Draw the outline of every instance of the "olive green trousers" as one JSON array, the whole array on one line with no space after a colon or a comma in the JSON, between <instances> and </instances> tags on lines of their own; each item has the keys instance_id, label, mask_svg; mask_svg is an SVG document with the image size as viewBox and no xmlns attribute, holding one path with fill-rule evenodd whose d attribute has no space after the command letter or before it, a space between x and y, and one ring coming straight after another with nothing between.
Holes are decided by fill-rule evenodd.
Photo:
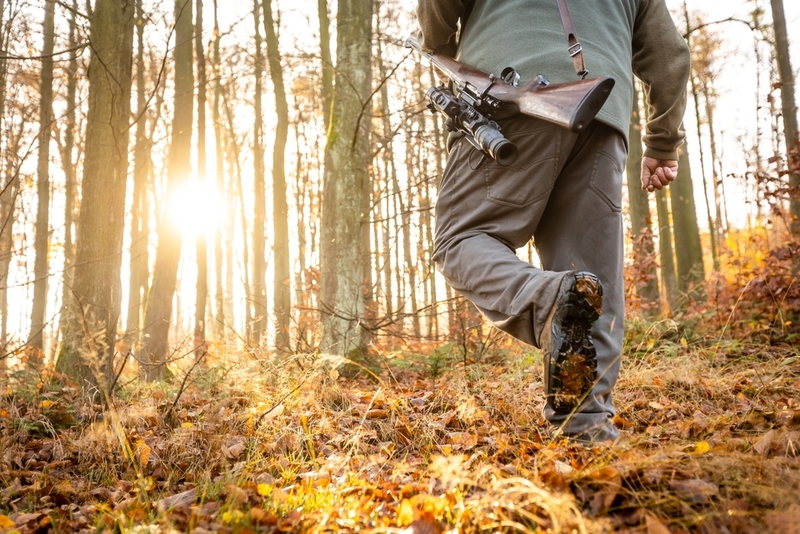
<instances>
[{"instance_id":1,"label":"olive green trousers","mask_svg":"<svg viewBox=\"0 0 800 534\"><path fill-rule=\"evenodd\" d=\"M504 168L489 160L463 137L454 144L441 182L435 210L436 226L433 257L438 269L453 288L472 302L496 327L533 346L538 346L542 327L554 303L561 280L570 271L590 271L599 277L604 291L603 312L591 331L598 359L598 380L592 392L574 413L562 416L545 407L546 419L571 434L609 425L615 411L611 394L618 377L622 347L624 318L622 184L628 149L621 133L594 120L581 135L528 116L518 115L500 122L505 136L519 147L517 162ZM541 269L519 258L515 252L532 240L540 259Z\"/></svg>"}]
</instances>

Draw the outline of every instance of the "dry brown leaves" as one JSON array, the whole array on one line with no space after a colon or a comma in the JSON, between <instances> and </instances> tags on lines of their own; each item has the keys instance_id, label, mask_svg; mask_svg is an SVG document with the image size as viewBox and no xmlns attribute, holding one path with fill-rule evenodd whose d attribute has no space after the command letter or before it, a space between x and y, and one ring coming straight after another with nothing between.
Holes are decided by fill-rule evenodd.
<instances>
[{"instance_id":1,"label":"dry brown leaves","mask_svg":"<svg viewBox=\"0 0 800 534\"><path fill-rule=\"evenodd\" d=\"M627 362L616 397L619 411L616 421L626 437L617 444L589 448L551 437L542 418L541 373L527 353L497 363L455 368L435 380L419 372L394 370L377 380L362 378L331 382L283 375L282 381L271 380L261 364L244 366L207 391L192 387L180 397L170 419L163 416L175 400L175 390L143 386L108 414L81 402L77 389L42 387L26 397L11 386L0 401L0 532L101 531L148 525L193 532L397 532L419 534L474 531L567 532L796 532L800 507L800 400L797 396L800 369L772 357L741 357L729 351L721 361L718 347L703 349L679 343L659 345Z\"/></svg>"}]
</instances>

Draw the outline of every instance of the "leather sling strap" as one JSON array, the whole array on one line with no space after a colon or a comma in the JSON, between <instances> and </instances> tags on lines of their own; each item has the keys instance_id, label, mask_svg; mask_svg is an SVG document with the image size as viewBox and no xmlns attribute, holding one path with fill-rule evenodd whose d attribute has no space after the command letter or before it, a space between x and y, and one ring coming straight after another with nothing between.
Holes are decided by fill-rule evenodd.
<instances>
[{"instance_id":1,"label":"leather sling strap","mask_svg":"<svg viewBox=\"0 0 800 534\"><path fill-rule=\"evenodd\" d=\"M576 32L569 9L565 0L557 0L560 15L569 46L568 49L569 54L572 58L576 73L583 79L588 74L583 57L582 48L577 38Z\"/></svg>"}]
</instances>

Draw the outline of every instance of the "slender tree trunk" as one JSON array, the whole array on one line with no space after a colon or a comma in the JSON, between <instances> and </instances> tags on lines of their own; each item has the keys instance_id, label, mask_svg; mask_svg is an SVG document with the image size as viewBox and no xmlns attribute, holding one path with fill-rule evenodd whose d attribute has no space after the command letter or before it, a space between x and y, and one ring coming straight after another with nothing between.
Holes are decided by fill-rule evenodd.
<instances>
[{"instance_id":1,"label":"slender tree trunk","mask_svg":"<svg viewBox=\"0 0 800 534\"><path fill-rule=\"evenodd\" d=\"M274 272L274 310L276 335L275 344L278 351L287 351L290 347L291 297L291 270L289 238L289 221L285 164L285 154L289 126L288 107L279 47L278 28L273 16L273 0L262 0L268 60L275 98L275 110L277 118L273 151L273 224L274 240L273 244Z\"/></svg>"},{"instance_id":2,"label":"slender tree trunk","mask_svg":"<svg viewBox=\"0 0 800 534\"><path fill-rule=\"evenodd\" d=\"M683 293L691 293L690 297L699 298L703 293L703 289L700 285L704 279L703 256L697 220L693 190L692 177L687 147L683 145L680 150L678 175L675 181L670 186L670 195L675 245L678 288Z\"/></svg>"},{"instance_id":3,"label":"slender tree trunk","mask_svg":"<svg viewBox=\"0 0 800 534\"><path fill-rule=\"evenodd\" d=\"M37 176L37 195L38 199L35 232L34 291L28 345L37 350L34 356L29 358L28 364L39 364L43 362L43 346L48 285L48 255L50 242L49 221L50 186L49 167L51 136L53 121L53 60L55 24L55 0L45 0L45 13L43 26L44 42L42 50L40 97L40 122Z\"/></svg>"},{"instance_id":4,"label":"slender tree trunk","mask_svg":"<svg viewBox=\"0 0 800 534\"><path fill-rule=\"evenodd\" d=\"M89 68L89 91L83 179L72 299L69 306L67 329L57 362L57 370L66 373L81 384L86 380L107 395L114 378L113 359L121 300L120 276L124 225L125 192L127 179L134 13L133 3L126 0L97 0L91 19L90 35L92 56Z\"/></svg>"},{"instance_id":5,"label":"slender tree trunk","mask_svg":"<svg viewBox=\"0 0 800 534\"><path fill-rule=\"evenodd\" d=\"M297 259L298 269L295 279L295 300L298 311L297 316L298 331L296 337L296 351L308 350L311 321L309 321L309 309L312 305L312 288L309 277L306 252L308 244L306 211L311 207L308 196L310 183L309 176L309 169L312 165L311 161L307 161L300 147L311 146L305 134L304 124L307 119L295 94L294 106L298 113L295 124L295 147L297 155L295 173L294 196L297 214L298 237L297 250Z\"/></svg>"},{"instance_id":6,"label":"slender tree trunk","mask_svg":"<svg viewBox=\"0 0 800 534\"><path fill-rule=\"evenodd\" d=\"M717 239L713 215L708 193L708 187L706 174L705 153L703 145L702 120L700 112L699 91L696 73L692 72L690 78L690 85L693 98L699 150L700 164L700 173L702 182L707 215L707 222L709 229L709 237L711 248L713 271L719 271L719 263L717 247ZM686 28L686 35L687 45L692 48L690 19L686 2L684 2L683 6Z\"/></svg>"},{"instance_id":7,"label":"slender tree trunk","mask_svg":"<svg viewBox=\"0 0 800 534\"><path fill-rule=\"evenodd\" d=\"M67 311L72 294L73 274L73 268L75 257L75 251L72 227L75 221L75 197L77 181L76 174L76 166L73 153L75 145L77 79L78 73L77 50L71 50L70 55L67 74L68 78L67 82L66 115L64 137L61 153L62 168L65 175L64 239L64 269L62 287L62 300L58 331L62 336L66 327ZM75 48L77 39L77 0L73 0L69 26L69 48Z\"/></svg>"},{"instance_id":8,"label":"slender tree trunk","mask_svg":"<svg viewBox=\"0 0 800 534\"><path fill-rule=\"evenodd\" d=\"M384 83L380 88L381 124L383 171L383 180L382 197L378 202L381 211L380 215L382 232L382 262L383 288L386 304L386 314L390 316L394 310L393 272L392 265L393 246L390 232L391 226L391 199L390 184L396 183L396 169L394 161L394 154L393 131L391 121L391 113L389 103L388 86ZM377 45L377 71L383 80L388 74L383 58L383 41L379 39ZM380 15L376 19L376 33L380 36Z\"/></svg>"},{"instance_id":9,"label":"slender tree trunk","mask_svg":"<svg viewBox=\"0 0 800 534\"><path fill-rule=\"evenodd\" d=\"M442 130L440 120L438 114L432 114L429 119L432 125L435 151L435 164L436 180L434 190L434 194L438 194L438 188L444 172L446 153L446 142L445 138L446 134ZM448 284L445 283L446 288L445 293L448 331L454 323L455 319L453 315L454 311L451 300L452 296L452 291ZM438 84L437 79L432 67L428 70L431 86ZM431 261L430 269L434 285L436 278L436 270L435 265ZM438 302L437 304L437 313L438 311Z\"/></svg>"},{"instance_id":10,"label":"slender tree trunk","mask_svg":"<svg viewBox=\"0 0 800 534\"><path fill-rule=\"evenodd\" d=\"M655 193L655 197L657 210L659 229L658 233L659 241L659 257L661 273L661 281L669 311L674 312L679 302L679 296L675 265L673 246L673 240L670 217L668 198L670 190L663 190Z\"/></svg>"},{"instance_id":11,"label":"slender tree trunk","mask_svg":"<svg viewBox=\"0 0 800 534\"><path fill-rule=\"evenodd\" d=\"M318 0L318 13L320 24L320 41L322 81L322 94L323 118L326 133L330 125L330 115L332 111L333 89L333 78L334 68L331 51L330 42L330 23L327 4L327 0Z\"/></svg>"},{"instance_id":12,"label":"slender tree trunk","mask_svg":"<svg viewBox=\"0 0 800 534\"><path fill-rule=\"evenodd\" d=\"M266 217L264 146L263 141L264 132L262 104L263 82L263 67L264 63L260 25L260 5L258 0L254 0L254 6L253 14L255 25L255 51L254 74L255 79L253 144L254 164L254 214L252 234L252 272L251 279L253 319L249 340L253 345L259 345L262 336L266 334L267 323L266 260L265 233Z\"/></svg>"},{"instance_id":13,"label":"slender tree trunk","mask_svg":"<svg viewBox=\"0 0 800 534\"><path fill-rule=\"evenodd\" d=\"M632 236L637 258L646 262L655 256L649 198L647 192L641 189L641 164L643 156L642 139L642 125L641 120L638 88L634 82L633 103L634 101L629 131L629 153L627 163L627 186L629 201ZM659 311L659 293L656 263L640 263L639 269L642 276L636 283L637 294L647 305L656 307L655 312Z\"/></svg>"},{"instance_id":14,"label":"slender tree trunk","mask_svg":"<svg viewBox=\"0 0 800 534\"><path fill-rule=\"evenodd\" d=\"M136 25L137 43L136 71L137 105L136 115L137 119L134 153L133 188L133 203L131 209L131 235L130 258L129 300L126 324L126 335L130 344L137 350L139 332L142 326L142 318L149 279L149 256L148 251L149 219L147 207L148 183L152 168L147 129L144 47L144 32L145 18L140 0L137 4L137 21Z\"/></svg>"},{"instance_id":15,"label":"slender tree trunk","mask_svg":"<svg viewBox=\"0 0 800 534\"><path fill-rule=\"evenodd\" d=\"M213 0L214 18L213 62L214 88L212 115L215 137L216 182L218 195L225 195L226 205L231 206L231 196L227 190L225 180L223 130L220 113L222 93L222 85L220 73L220 33L218 19L218 0ZM225 222L221 221L215 228L214 256L215 278L215 319L217 339L227 343L228 323L233 317L227 317L225 308L226 296L225 287L230 293L231 287L223 283L223 242L222 238L224 229L232 215L225 213Z\"/></svg>"},{"instance_id":16,"label":"slender tree trunk","mask_svg":"<svg viewBox=\"0 0 800 534\"><path fill-rule=\"evenodd\" d=\"M197 175L198 187L205 189L207 178L206 145L206 86L207 82L206 65L203 44L203 0L196 0L195 47L198 75L197 124ZM205 229L197 233L195 242L196 248L197 273L195 307L194 345L197 359L201 357L206 353L206 322L205 318L208 295L208 269L207 246L207 234Z\"/></svg>"},{"instance_id":17,"label":"slender tree trunk","mask_svg":"<svg viewBox=\"0 0 800 534\"><path fill-rule=\"evenodd\" d=\"M782 115L785 141L789 158L789 185L791 189L790 205L791 227L794 234L800 234L800 171L800 155L797 151L799 147L797 117L797 108L795 99L794 80L794 72L791 66L787 28L783 0L771 0L776 51L781 87Z\"/></svg>"},{"instance_id":18,"label":"slender tree trunk","mask_svg":"<svg viewBox=\"0 0 800 534\"><path fill-rule=\"evenodd\" d=\"M232 291L234 284L233 271L234 261L232 244L236 242L235 217L235 211L233 207L238 203L240 219L242 230L242 273L244 293L247 299L252 295L249 271L250 261L250 254L247 237L248 236L246 215L242 191L241 148L237 140L236 134L235 121L229 95L223 93L223 103L228 134L229 144L226 152L229 169L228 174L230 178L228 187L231 211L226 230L228 238L226 249L226 286ZM246 335L249 334L253 320L250 302L246 300L244 308L244 316ZM226 317L230 318L228 323L233 323L234 316L233 299L229 297L226 301Z\"/></svg>"},{"instance_id":19,"label":"slender tree trunk","mask_svg":"<svg viewBox=\"0 0 800 534\"><path fill-rule=\"evenodd\" d=\"M169 222L167 202L158 227L158 244L152 285L146 307L142 348L143 364L139 371L142 378L149 381L162 380L172 375L166 365L170 329L180 256L183 241L181 230ZM174 111L170 146L167 165L167 200L187 181L191 166L191 152L193 121L193 95L194 85L193 62L193 33L192 0L175 0L175 35L174 62L175 66Z\"/></svg>"},{"instance_id":20,"label":"slender tree trunk","mask_svg":"<svg viewBox=\"0 0 800 534\"><path fill-rule=\"evenodd\" d=\"M19 192L19 170L11 159L11 154L17 154L24 127L24 121L20 121L15 132L9 128L6 138L6 157L3 162L5 168L3 173L2 188L0 192L0 309L2 313L2 320L0 324L0 346L5 346L8 340L8 279L10 264L14 254L13 245L13 234L15 218L16 205Z\"/></svg>"},{"instance_id":21,"label":"slender tree trunk","mask_svg":"<svg viewBox=\"0 0 800 534\"><path fill-rule=\"evenodd\" d=\"M716 217L715 222L718 249L727 232L728 226L727 212L724 209L723 199L724 195L723 186L723 175L721 169L722 165L718 150L717 139L714 126L715 107L714 103L716 95L712 85L708 81L702 82L701 89L705 106L705 111L709 132L709 145L711 160L715 210Z\"/></svg>"},{"instance_id":22,"label":"slender tree trunk","mask_svg":"<svg viewBox=\"0 0 800 534\"><path fill-rule=\"evenodd\" d=\"M337 18L337 63L335 87L326 147L326 158L320 251L321 265L321 307L323 322L323 336L322 351L344 356L359 347L361 334L358 328L364 312L362 257L370 252L363 250L362 225L369 223L369 215L363 212L364 181L368 179L370 122L368 113L371 90L371 74L372 0L339 0Z\"/></svg>"}]
</instances>

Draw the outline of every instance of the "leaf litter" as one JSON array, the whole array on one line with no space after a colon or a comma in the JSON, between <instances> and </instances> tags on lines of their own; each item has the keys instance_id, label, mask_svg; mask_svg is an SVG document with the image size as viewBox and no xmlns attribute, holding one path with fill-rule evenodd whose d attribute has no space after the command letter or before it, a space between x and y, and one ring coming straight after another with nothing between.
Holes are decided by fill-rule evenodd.
<instances>
[{"instance_id":1,"label":"leaf litter","mask_svg":"<svg viewBox=\"0 0 800 534\"><path fill-rule=\"evenodd\" d=\"M334 380L324 374L247 358L224 369L210 369L183 392L169 385L131 384L117 396L115 410L105 412L82 397L78 387L51 373L38 382L23 374L11 378L0 400L0 533L59 532L244 532L392 532L410 534L470 532L686 533L693 532L795 532L800 522L800 397L800 368L790 349L742 347L719 358L719 348L662 340L641 350L628 349L615 399L619 410L614 422L624 433L619 442L584 446L553 435L542 418L543 396L539 354L504 340L495 358L453 362L434 376L422 365L386 367L372 374Z\"/></svg>"}]
</instances>

